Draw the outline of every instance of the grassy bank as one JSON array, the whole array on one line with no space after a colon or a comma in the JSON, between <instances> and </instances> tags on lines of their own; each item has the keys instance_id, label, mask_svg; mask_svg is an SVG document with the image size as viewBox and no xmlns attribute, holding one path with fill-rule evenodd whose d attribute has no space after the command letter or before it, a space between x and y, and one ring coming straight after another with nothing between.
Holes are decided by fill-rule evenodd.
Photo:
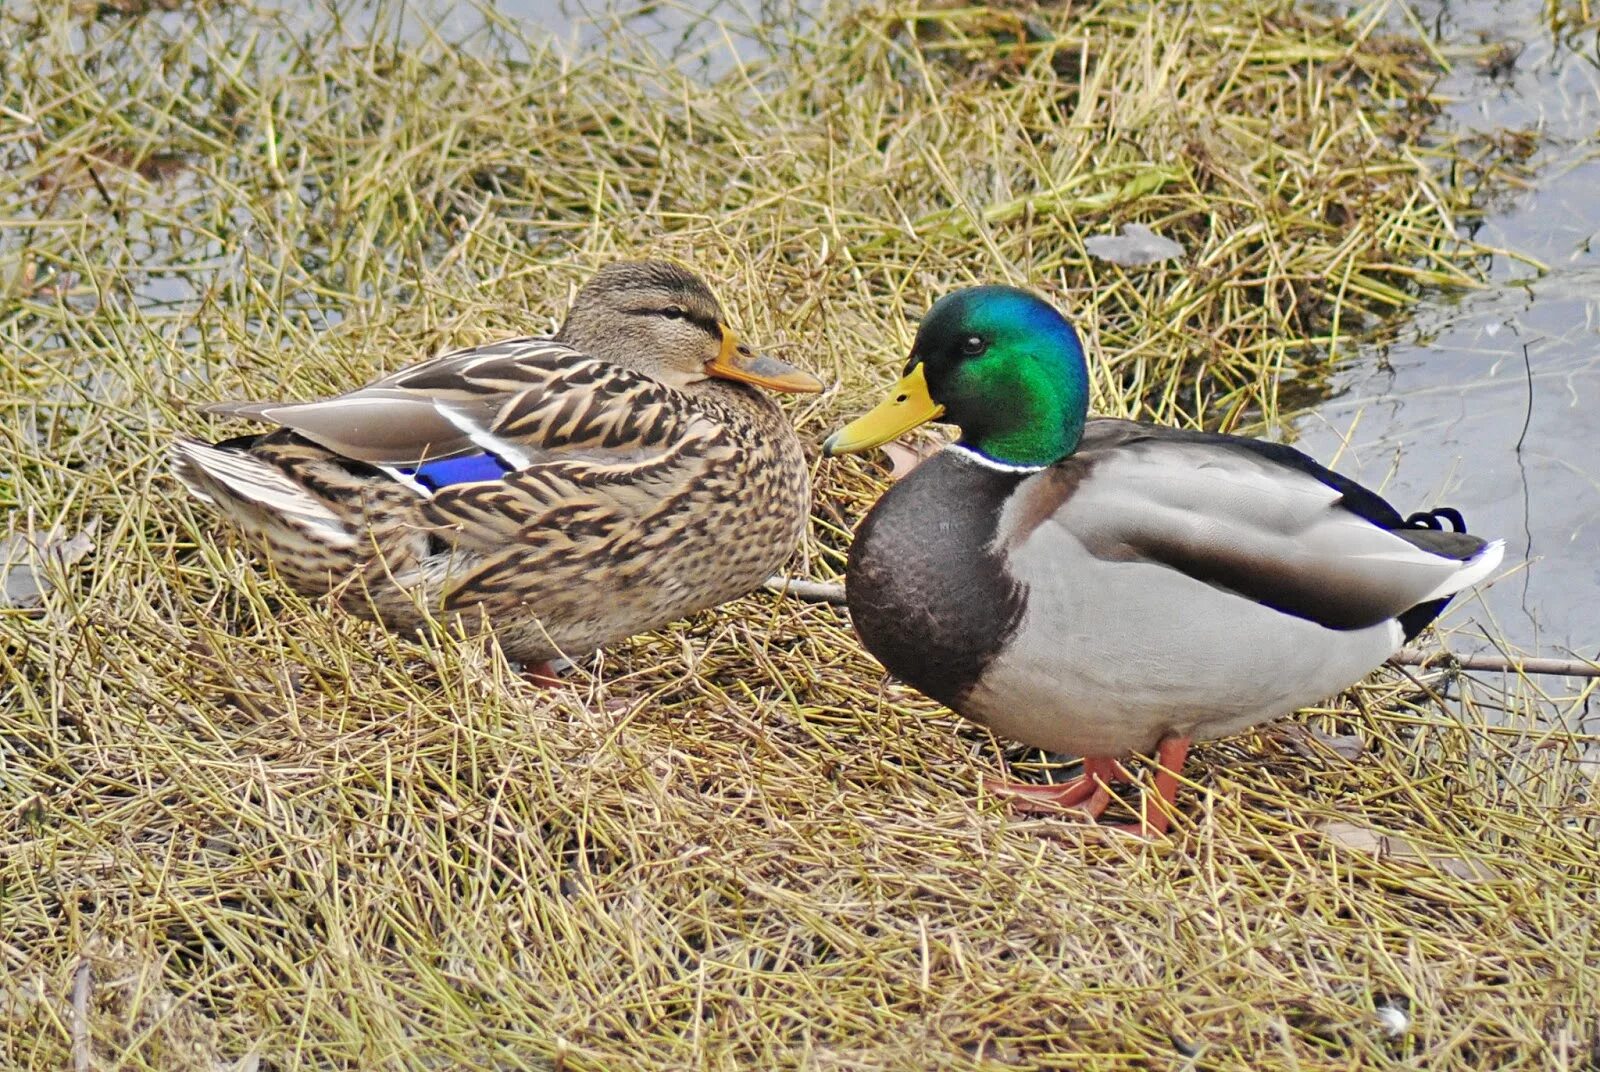
<instances>
[{"instance_id":1,"label":"grassy bank","mask_svg":"<svg viewBox=\"0 0 1600 1072\"><path fill-rule=\"evenodd\" d=\"M218 397L314 397L447 347L550 326L578 282L615 257L664 253L700 266L750 339L839 385L789 409L809 445L894 377L919 310L955 285L1000 279L1044 288L1073 310L1096 356L1096 409L1174 423L1272 430L1284 386L1315 391L1331 358L1429 286L1471 286L1479 252L1457 236L1481 203L1516 182L1517 144L1464 143L1435 128L1429 86L1448 62L1387 6L1337 20L1272 2L1204 5L1182 16L1117 3L1027 14L966 8L842 7L786 33L765 32L709 81L637 48L571 61L497 18L465 45L393 33L394 12L301 15L257 5L55 4L0 8L0 502L12 529L90 535L95 550L54 575L41 606L0 609L0 1065L28 1068L467 1068L674 1069L1593 1067L1600 1058L1596 741L1560 728L1593 698L1499 677L1383 674L1295 724L1198 749L1173 840L1149 846L1061 821L1015 820L975 788L1002 746L891 681L857 648L839 611L758 595L585 661L571 689L534 691L492 652L442 636L395 638L294 595L268 575L163 473L167 440L208 426L192 406ZM816 523L791 572L834 579L849 531L885 483L881 467L851 460L816 464ZM1183 244L1181 260L1124 268L1085 256L1084 241L1133 221Z\"/></svg>"}]
</instances>

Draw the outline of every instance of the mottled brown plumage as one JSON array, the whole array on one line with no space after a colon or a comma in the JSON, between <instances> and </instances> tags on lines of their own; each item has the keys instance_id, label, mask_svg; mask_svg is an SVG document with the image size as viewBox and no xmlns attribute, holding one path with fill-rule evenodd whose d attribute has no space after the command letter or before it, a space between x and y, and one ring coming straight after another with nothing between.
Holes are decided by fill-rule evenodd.
<instances>
[{"instance_id":1,"label":"mottled brown plumage","mask_svg":"<svg viewBox=\"0 0 1600 1072\"><path fill-rule=\"evenodd\" d=\"M416 628L428 615L492 631L509 657L527 662L577 655L755 589L794 550L810 505L806 465L791 424L751 382L783 390L818 390L816 379L739 345L704 282L671 264L642 262L609 266L584 287L556 338L516 338L442 355L330 400L302 404L226 403L213 411L275 423L279 430L211 445L184 438L175 445L175 472L196 494L216 504L260 544L283 577L303 593L331 593L341 605L398 629Z\"/></svg>"}]
</instances>

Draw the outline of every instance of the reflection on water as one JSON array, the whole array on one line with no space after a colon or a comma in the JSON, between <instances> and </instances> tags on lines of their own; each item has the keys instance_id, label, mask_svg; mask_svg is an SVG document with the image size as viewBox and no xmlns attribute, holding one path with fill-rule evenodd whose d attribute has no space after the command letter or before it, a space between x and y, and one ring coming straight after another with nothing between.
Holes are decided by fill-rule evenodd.
<instances>
[{"instance_id":1,"label":"reflection on water","mask_svg":"<svg viewBox=\"0 0 1600 1072\"><path fill-rule=\"evenodd\" d=\"M1403 511L1444 503L1461 508L1474 532L1506 538L1509 563L1529 562L1525 569L1501 580L1479 601L1465 601L1444 622L1503 636L1528 650L1596 655L1600 642L1600 422L1600 251L1600 160L1593 137L1600 124L1600 82L1593 26L1578 40L1561 40L1541 23L1541 3L1436 4L1432 10L1447 41L1506 41L1523 49L1509 72L1457 71L1440 88L1456 100L1445 119L1469 131L1536 128L1543 137L1537 187L1487 219L1475 237L1491 246L1531 257L1549 266L1544 274L1509 256L1494 258L1491 288L1461 297L1432 299L1416 312L1403 342L1355 360L1334 377L1338 395L1296 421L1297 445L1323 460L1339 455L1339 469L1383 488ZM1451 643L1470 649L1465 635Z\"/></svg>"},{"instance_id":2,"label":"reflection on water","mask_svg":"<svg viewBox=\"0 0 1600 1072\"><path fill-rule=\"evenodd\" d=\"M645 43L660 55L672 58L681 68L701 76L716 76L732 68L738 60L754 59L766 49L753 35L759 27L773 30L795 23L798 5L785 0L703 0L697 3L623 2L612 0L485 0L454 4L440 1L407 6L402 32L412 37L434 32L449 40L466 41L501 19L521 23L531 39L548 38L557 49L574 58L623 39L630 45Z\"/></svg>"}]
</instances>

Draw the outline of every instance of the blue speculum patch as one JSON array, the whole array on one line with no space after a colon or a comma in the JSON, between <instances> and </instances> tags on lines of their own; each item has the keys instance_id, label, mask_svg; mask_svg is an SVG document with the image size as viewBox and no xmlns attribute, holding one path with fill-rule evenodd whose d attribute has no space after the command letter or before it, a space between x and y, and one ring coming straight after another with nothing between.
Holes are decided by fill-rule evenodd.
<instances>
[{"instance_id":1,"label":"blue speculum patch","mask_svg":"<svg viewBox=\"0 0 1600 1072\"><path fill-rule=\"evenodd\" d=\"M497 480L511 468L494 454L481 453L434 460L413 468L399 468L399 472L411 477L430 491L457 484Z\"/></svg>"}]
</instances>

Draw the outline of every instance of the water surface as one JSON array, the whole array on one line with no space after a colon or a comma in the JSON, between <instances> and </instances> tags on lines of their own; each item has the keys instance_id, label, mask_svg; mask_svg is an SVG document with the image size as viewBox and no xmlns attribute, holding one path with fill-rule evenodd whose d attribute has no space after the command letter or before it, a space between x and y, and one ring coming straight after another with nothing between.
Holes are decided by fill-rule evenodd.
<instances>
[{"instance_id":1,"label":"water surface","mask_svg":"<svg viewBox=\"0 0 1600 1072\"><path fill-rule=\"evenodd\" d=\"M1600 415L1600 171L1594 133L1600 128L1600 80L1594 27L1566 36L1544 24L1541 3L1424 4L1418 9L1448 43L1502 42L1521 53L1505 71L1464 64L1439 87L1454 100L1443 121L1459 129L1484 134L1530 129L1539 133L1535 187L1496 207L1472 234L1480 241L1505 251L1489 264L1490 287L1464 295L1432 295L1408 315L1397 344L1362 348L1334 377L1335 395L1293 421L1297 445L1323 460L1339 457L1338 469L1381 488L1404 511L1446 503L1462 510L1473 532L1506 538L1509 564L1527 563L1473 600L1453 606L1443 624L1463 627L1451 645L1470 650L1486 633L1543 655L1575 651L1592 659L1600 647Z\"/></svg>"}]
</instances>

